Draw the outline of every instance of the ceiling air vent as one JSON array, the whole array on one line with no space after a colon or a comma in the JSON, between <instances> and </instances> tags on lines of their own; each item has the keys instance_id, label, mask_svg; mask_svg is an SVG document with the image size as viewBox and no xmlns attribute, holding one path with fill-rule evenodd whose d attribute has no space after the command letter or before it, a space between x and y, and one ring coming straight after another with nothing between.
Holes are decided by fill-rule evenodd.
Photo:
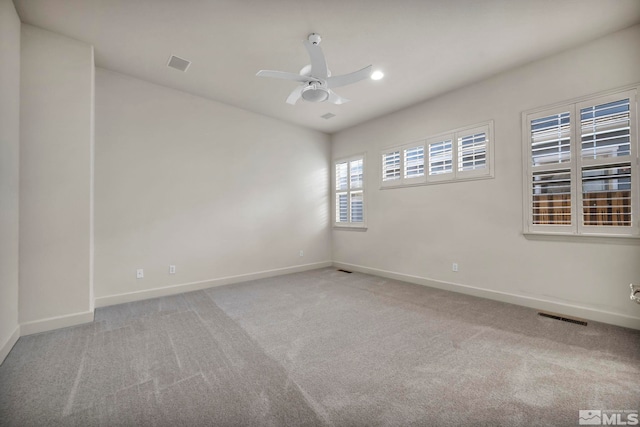
<instances>
[{"instance_id":1,"label":"ceiling air vent","mask_svg":"<svg viewBox=\"0 0 640 427\"><path fill-rule=\"evenodd\" d=\"M191 62L182 58L172 55L169 59L167 66L181 71L186 72L189 67L191 64Z\"/></svg>"},{"instance_id":2,"label":"ceiling air vent","mask_svg":"<svg viewBox=\"0 0 640 427\"><path fill-rule=\"evenodd\" d=\"M331 113L327 113L323 115L320 117L326 120L330 119L336 116L335 114Z\"/></svg>"}]
</instances>

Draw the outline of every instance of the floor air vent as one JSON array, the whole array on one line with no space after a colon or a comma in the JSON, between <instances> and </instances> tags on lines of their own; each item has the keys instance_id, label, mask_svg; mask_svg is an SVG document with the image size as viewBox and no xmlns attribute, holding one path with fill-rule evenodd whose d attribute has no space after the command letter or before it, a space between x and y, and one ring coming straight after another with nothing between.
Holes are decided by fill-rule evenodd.
<instances>
[{"instance_id":1,"label":"floor air vent","mask_svg":"<svg viewBox=\"0 0 640 427\"><path fill-rule=\"evenodd\" d=\"M337 271L350 274L353 272L342 269L338 269Z\"/></svg>"},{"instance_id":2,"label":"floor air vent","mask_svg":"<svg viewBox=\"0 0 640 427\"><path fill-rule=\"evenodd\" d=\"M574 318L572 318L561 315L550 313L543 312L539 312L538 315L545 317L563 321L566 322L572 323L584 326L587 326L587 322L583 320Z\"/></svg>"}]
</instances>

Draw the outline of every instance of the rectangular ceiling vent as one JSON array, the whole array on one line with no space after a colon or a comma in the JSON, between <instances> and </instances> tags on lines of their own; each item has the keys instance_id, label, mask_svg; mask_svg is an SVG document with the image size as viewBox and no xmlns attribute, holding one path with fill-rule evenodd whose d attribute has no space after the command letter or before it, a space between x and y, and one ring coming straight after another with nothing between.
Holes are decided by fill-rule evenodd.
<instances>
[{"instance_id":1,"label":"rectangular ceiling vent","mask_svg":"<svg viewBox=\"0 0 640 427\"><path fill-rule=\"evenodd\" d=\"M191 64L191 62L182 58L172 55L169 59L167 66L181 71L185 73Z\"/></svg>"},{"instance_id":2,"label":"rectangular ceiling vent","mask_svg":"<svg viewBox=\"0 0 640 427\"><path fill-rule=\"evenodd\" d=\"M335 114L331 113L327 113L323 115L320 117L326 120L330 119L336 116Z\"/></svg>"}]
</instances>

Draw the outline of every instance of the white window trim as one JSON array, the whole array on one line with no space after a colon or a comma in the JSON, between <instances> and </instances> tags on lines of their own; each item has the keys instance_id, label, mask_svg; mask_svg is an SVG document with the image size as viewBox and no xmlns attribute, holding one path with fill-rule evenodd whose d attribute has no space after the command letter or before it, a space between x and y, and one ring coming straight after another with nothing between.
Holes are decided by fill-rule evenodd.
<instances>
[{"instance_id":1,"label":"white window trim","mask_svg":"<svg viewBox=\"0 0 640 427\"><path fill-rule=\"evenodd\" d=\"M366 152L345 157L334 159L332 166L332 179L331 177L332 198L331 204L332 210L332 220L334 229L344 230L363 231L367 231L367 219L368 215L367 206L368 200L366 188L367 163L366 156ZM358 160L362 158L363 166L363 172L362 189L351 190L350 183L350 170L347 171L348 176L347 180L349 184L346 192L350 195L352 191L362 191L363 197L363 222L359 223L347 222L337 222L336 201L336 194L339 192L345 192L342 190L338 191L336 187L336 165L345 162L349 165L352 160ZM347 200L351 200L349 196ZM350 211L348 216L350 219Z\"/></svg>"},{"instance_id":2,"label":"white window trim","mask_svg":"<svg viewBox=\"0 0 640 427\"><path fill-rule=\"evenodd\" d=\"M564 240L575 238L580 239L595 238L599 241L607 241L602 238L621 239L640 239L640 165L640 146L638 132L640 125L638 121L637 99L640 88L640 84L635 84L624 87L581 97L555 104L522 112L523 184L523 234L532 238L538 236ZM598 103L616 100L629 96L630 102L630 114L631 120L635 121L635 127L631 127L631 169L632 195L631 216L632 226L627 228L611 226L594 227L582 225L582 200L581 179L577 178L581 171L582 165L592 163L581 158L581 148L573 147L580 139L580 126L577 122L579 113L584 106L593 105L594 101ZM533 225L532 193L530 189L532 172L530 142L530 121L534 119L562 111L569 111L570 117L571 160L566 166L571 169L572 187L571 203L572 209L572 225Z\"/></svg>"},{"instance_id":3,"label":"white window trim","mask_svg":"<svg viewBox=\"0 0 640 427\"><path fill-rule=\"evenodd\" d=\"M413 186L437 184L473 180L494 178L494 121L490 121L462 127L400 145L388 147L380 151L379 157L380 161L378 169L380 188L384 189L399 188ZM458 171L458 139L465 136L480 132L485 132L487 140L486 153L486 167L480 170L466 171ZM450 139L452 142L452 173L429 175L429 144L444 141ZM405 178L404 157L404 150L421 145L424 147L424 175L416 178ZM400 178L395 180L383 181L383 169L382 160L384 155L395 151L400 151Z\"/></svg>"}]
</instances>

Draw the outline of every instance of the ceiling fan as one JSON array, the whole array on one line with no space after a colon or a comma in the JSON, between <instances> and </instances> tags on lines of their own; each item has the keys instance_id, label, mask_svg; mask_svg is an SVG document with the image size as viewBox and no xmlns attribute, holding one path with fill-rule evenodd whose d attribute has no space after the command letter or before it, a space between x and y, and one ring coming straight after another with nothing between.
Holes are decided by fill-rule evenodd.
<instances>
[{"instance_id":1,"label":"ceiling fan","mask_svg":"<svg viewBox=\"0 0 640 427\"><path fill-rule=\"evenodd\" d=\"M286 101L289 104L294 105L301 98L310 102L329 102L335 104L344 104L350 100L338 96L332 89L338 87L348 85L370 77L372 70L372 65L351 73L337 76L331 76L323 53L319 45L321 41L321 36L312 32L303 43L310 57L311 64L302 68L299 74L279 71L265 70L260 70L256 75L260 77L276 78L300 82L301 84L291 92Z\"/></svg>"}]
</instances>

